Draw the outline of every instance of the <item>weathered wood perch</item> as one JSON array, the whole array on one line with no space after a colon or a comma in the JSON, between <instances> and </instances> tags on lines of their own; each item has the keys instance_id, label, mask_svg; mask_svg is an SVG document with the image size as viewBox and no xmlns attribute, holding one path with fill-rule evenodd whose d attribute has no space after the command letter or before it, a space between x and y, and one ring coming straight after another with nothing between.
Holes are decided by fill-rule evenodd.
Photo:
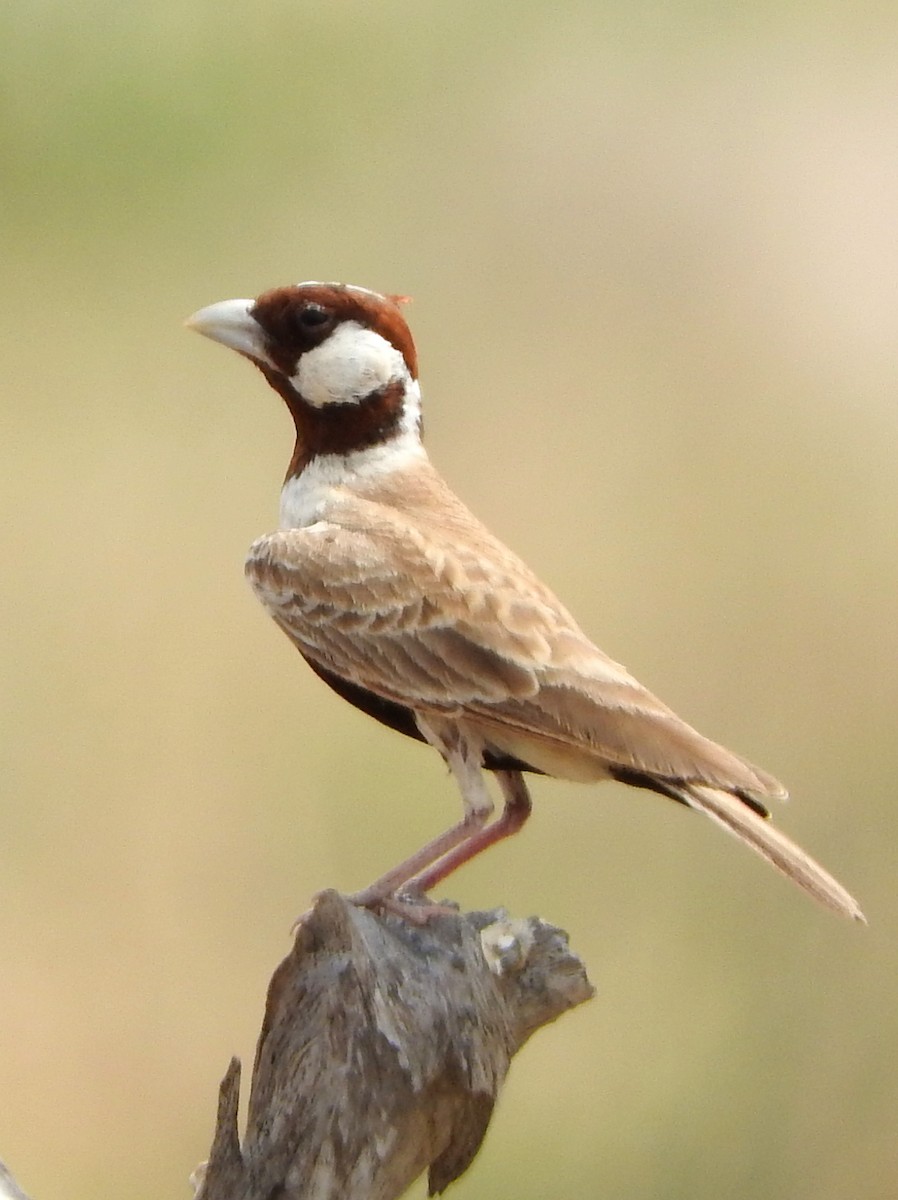
<instances>
[{"instance_id":1,"label":"weathered wood perch","mask_svg":"<svg viewBox=\"0 0 898 1200\"><path fill-rule=\"evenodd\" d=\"M0 1200L28 1200L27 1196L19 1187L14 1177L2 1161L0 1161Z\"/></svg>"},{"instance_id":2,"label":"weathered wood perch","mask_svg":"<svg viewBox=\"0 0 898 1200\"><path fill-rule=\"evenodd\" d=\"M512 1057L535 1031L594 994L581 963L569 951L565 934L537 919L512 920L502 911L438 915L422 926L397 915L374 915L331 891L322 893L297 930L294 947L272 976L253 1070L246 1130L241 1147L237 1123L240 1063L233 1059L220 1087L217 1123L209 1160L195 1175L198 1200L394 1200L426 1169L431 1195L440 1192L467 1169L480 1146Z\"/></svg>"}]
</instances>

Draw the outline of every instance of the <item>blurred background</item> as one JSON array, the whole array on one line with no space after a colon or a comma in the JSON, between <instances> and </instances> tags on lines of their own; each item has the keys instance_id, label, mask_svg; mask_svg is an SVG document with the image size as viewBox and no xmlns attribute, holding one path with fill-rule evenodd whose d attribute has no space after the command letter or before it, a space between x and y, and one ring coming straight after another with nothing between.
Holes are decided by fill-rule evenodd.
<instances>
[{"instance_id":1,"label":"blurred background","mask_svg":"<svg viewBox=\"0 0 898 1200\"><path fill-rule=\"evenodd\" d=\"M598 998L534 1040L516 1062L483 1152L452 1196L833 1200L894 1197L898 1170L898 897L895 886L898 660L896 517L898 194L898 10L887 4L494 3L365 3L9 0L0 11L2 502L0 994L0 1153L35 1199L188 1196L187 1175L209 1150L218 1083L233 1052L250 1063L270 973L288 948L290 924L318 888L355 889L454 819L459 800L435 756L369 722L318 683L255 601L241 576L245 548L273 526L292 435L286 411L248 364L180 328L197 306L306 278L337 279L413 295L431 455L467 501L551 583L601 645L701 729L780 775L795 797L778 821L857 893L871 920L866 931L827 914L709 824L646 793L536 781L532 825L453 879L450 893L466 907L506 906L563 924L598 984Z\"/></svg>"}]
</instances>

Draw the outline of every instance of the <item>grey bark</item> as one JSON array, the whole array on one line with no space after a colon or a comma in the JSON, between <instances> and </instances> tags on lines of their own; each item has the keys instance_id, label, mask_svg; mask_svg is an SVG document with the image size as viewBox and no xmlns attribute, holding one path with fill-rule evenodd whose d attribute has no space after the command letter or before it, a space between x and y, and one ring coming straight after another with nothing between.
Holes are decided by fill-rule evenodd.
<instances>
[{"instance_id":1,"label":"grey bark","mask_svg":"<svg viewBox=\"0 0 898 1200\"><path fill-rule=\"evenodd\" d=\"M296 930L294 946L272 977L252 1076L246 1129L241 1146L237 1123L240 1063L233 1059L221 1085L216 1128L209 1159L194 1176L197 1200L394 1200L426 1169L431 1195L441 1191L466 1170L480 1147L511 1059L536 1030L594 995L582 965L569 951L565 934L535 918L512 921L503 910L463 915L447 909L421 925L399 914L374 915L331 891L322 893Z\"/></svg>"},{"instance_id":2,"label":"grey bark","mask_svg":"<svg viewBox=\"0 0 898 1200\"><path fill-rule=\"evenodd\" d=\"M19 1187L15 1179L3 1162L0 1162L0 1200L28 1200L27 1196Z\"/></svg>"}]
</instances>

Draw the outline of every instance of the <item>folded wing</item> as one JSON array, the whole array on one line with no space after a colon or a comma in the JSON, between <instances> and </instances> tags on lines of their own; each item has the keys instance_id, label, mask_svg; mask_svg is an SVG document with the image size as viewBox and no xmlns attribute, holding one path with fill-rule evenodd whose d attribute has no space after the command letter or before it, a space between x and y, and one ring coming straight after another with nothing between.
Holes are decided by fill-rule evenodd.
<instances>
[{"instance_id":1,"label":"folded wing","mask_svg":"<svg viewBox=\"0 0 898 1200\"><path fill-rule=\"evenodd\" d=\"M629 773L664 780L701 782L755 799L786 795L775 779L701 735L592 644L552 593L499 542L489 546L487 554L467 539L460 547L384 513L376 523L368 512L355 526L322 521L306 528L278 532L255 542L247 562L247 574L262 602L307 658L323 669L378 696L420 712L456 713L476 722L489 745L548 774L585 781Z\"/></svg>"}]
</instances>

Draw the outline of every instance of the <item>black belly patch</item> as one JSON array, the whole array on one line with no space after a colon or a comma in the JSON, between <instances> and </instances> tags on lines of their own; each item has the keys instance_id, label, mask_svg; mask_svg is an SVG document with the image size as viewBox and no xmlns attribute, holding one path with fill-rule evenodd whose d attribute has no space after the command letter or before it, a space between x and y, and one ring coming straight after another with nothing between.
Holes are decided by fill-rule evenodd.
<instances>
[{"instance_id":1,"label":"black belly patch","mask_svg":"<svg viewBox=\"0 0 898 1200\"><path fill-rule=\"evenodd\" d=\"M316 675L341 697L352 705L381 723L417 741L426 742L418 727L411 709L399 703L387 700L360 686L352 683L325 669L311 659L305 659ZM540 774L544 773L512 756L486 750L482 765L487 770L513 770Z\"/></svg>"}]
</instances>

